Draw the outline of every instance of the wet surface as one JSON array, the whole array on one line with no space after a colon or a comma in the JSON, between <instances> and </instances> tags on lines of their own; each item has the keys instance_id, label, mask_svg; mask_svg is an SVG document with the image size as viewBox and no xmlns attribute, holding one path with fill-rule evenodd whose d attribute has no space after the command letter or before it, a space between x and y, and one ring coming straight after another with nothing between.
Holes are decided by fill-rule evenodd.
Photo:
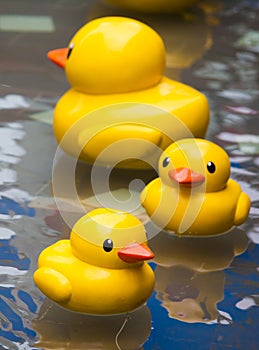
<instances>
[{"instance_id":1,"label":"wet surface","mask_svg":"<svg viewBox=\"0 0 259 350\"><path fill-rule=\"evenodd\" d=\"M259 340L258 331L258 250L259 184L258 179L259 157L259 138L258 134L259 102L258 76L259 30L258 23L259 7L257 1L203 1L181 14L175 15L151 15L128 12L100 2L74 1L65 0L37 2L31 0L11 1L0 0L1 67L0 126L0 349L7 349L153 349L257 349ZM145 306L127 316L100 317L79 315L60 309L44 297L33 283L32 276L37 266L37 257L44 248L61 238L68 237L70 231L57 210L52 194L52 165L57 146L51 128L53 108L57 100L69 87L63 71L48 62L46 52L50 49L64 46L79 27L92 18L110 14L131 16L144 21L154 27L164 39L167 49L167 75L204 92L210 102L211 118L207 138L219 144L227 150L231 160L231 177L240 183L243 190L250 195L252 203L249 217L244 225L224 235L207 239L178 238L163 232L149 242L155 253L155 260L151 264L156 276L155 290ZM84 184L90 179L91 167L79 164L77 171L77 184L87 209L96 206L90 188ZM112 174L112 190L120 190L135 178L142 178L146 183L155 176L154 172L114 172Z\"/></svg>"}]
</instances>

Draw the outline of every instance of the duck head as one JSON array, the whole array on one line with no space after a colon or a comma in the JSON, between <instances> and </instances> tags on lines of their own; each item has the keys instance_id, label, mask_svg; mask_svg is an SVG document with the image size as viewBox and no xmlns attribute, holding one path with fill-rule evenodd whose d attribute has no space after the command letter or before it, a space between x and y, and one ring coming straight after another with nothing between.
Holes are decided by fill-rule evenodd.
<instances>
[{"instance_id":1,"label":"duck head","mask_svg":"<svg viewBox=\"0 0 259 350\"><path fill-rule=\"evenodd\" d=\"M219 146L209 141L201 139L189 138L191 139L182 139L169 146L162 154L159 161L159 174L162 182L169 186L178 186L182 188L200 187L207 190L205 192L213 192L222 190L226 185L230 175L230 162L227 153Z\"/></svg>"},{"instance_id":2,"label":"duck head","mask_svg":"<svg viewBox=\"0 0 259 350\"><path fill-rule=\"evenodd\" d=\"M67 48L59 49L48 52L49 59L65 69L68 80L73 88L84 93L95 94L100 94L121 93L135 91L148 88L159 83L163 75L165 64L165 48L161 37L150 27L134 19L122 17L103 17L91 21L85 25L74 35Z\"/></svg>"},{"instance_id":3,"label":"duck head","mask_svg":"<svg viewBox=\"0 0 259 350\"><path fill-rule=\"evenodd\" d=\"M115 269L121 269L129 267L136 267L142 264L146 260L152 259L154 255L148 247L146 243L147 238L145 232L144 227L140 221L134 216L126 212L104 208L100 208L94 210L87 214L77 221L71 233L70 242L73 253L77 258L89 264L101 267Z\"/></svg>"}]
</instances>

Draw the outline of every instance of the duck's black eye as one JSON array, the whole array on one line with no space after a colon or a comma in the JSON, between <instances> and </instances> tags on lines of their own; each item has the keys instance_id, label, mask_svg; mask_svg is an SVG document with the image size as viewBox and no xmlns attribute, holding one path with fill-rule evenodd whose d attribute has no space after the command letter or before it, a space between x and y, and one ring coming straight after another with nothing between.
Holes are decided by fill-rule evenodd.
<instances>
[{"instance_id":1,"label":"duck's black eye","mask_svg":"<svg viewBox=\"0 0 259 350\"><path fill-rule=\"evenodd\" d=\"M104 251L109 252L113 249L113 241L110 239L106 239L103 243L103 247Z\"/></svg>"},{"instance_id":2,"label":"duck's black eye","mask_svg":"<svg viewBox=\"0 0 259 350\"><path fill-rule=\"evenodd\" d=\"M162 166L163 164L163 167L165 167L170 163L170 159L171 158L167 157L163 160Z\"/></svg>"},{"instance_id":3,"label":"duck's black eye","mask_svg":"<svg viewBox=\"0 0 259 350\"><path fill-rule=\"evenodd\" d=\"M214 163L212 162L208 162L207 164L207 168L209 172L210 173L214 173L216 169L216 167Z\"/></svg>"},{"instance_id":4,"label":"duck's black eye","mask_svg":"<svg viewBox=\"0 0 259 350\"><path fill-rule=\"evenodd\" d=\"M74 47L74 45L72 42L69 46L68 52L67 54L67 58L68 60L70 56Z\"/></svg>"}]
</instances>

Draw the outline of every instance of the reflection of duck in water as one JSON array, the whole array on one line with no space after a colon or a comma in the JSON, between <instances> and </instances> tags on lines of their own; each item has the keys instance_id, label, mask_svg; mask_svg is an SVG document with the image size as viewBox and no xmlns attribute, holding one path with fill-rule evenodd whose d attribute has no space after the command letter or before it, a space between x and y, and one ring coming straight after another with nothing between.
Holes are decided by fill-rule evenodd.
<instances>
[{"instance_id":1,"label":"reflection of duck in water","mask_svg":"<svg viewBox=\"0 0 259 350\"><path fill-rule=\"evenodd\" d=\"M154 253L156 263L161 266L166 267L181 265L199 272L206 272L222 270L228 267L236 256L240 255L246 250L248 243L248 239L245 231L236 228L223 235L220 235L208 237L179 237L175 235L168 234L168 232L163 231L149 241L149 246Z\"/></svg>"},{"instance_id":2,"label":"reflection of duck in water","mask_svg":"<svg viewBox=\"0 0 259 350\"><path fill-rule=\"evenodd\" d=\"M66 310L60 307L49 300L45 300L40 310L38 318L33 321L33 326L39 335L39 341L36 346L45 350L58 349L104 349L115 350L122 349L124 350L139 349L149 336L151 328L151 313L147 306L143 306L127 315L116 315L103 317L90 315L85 315Z\"/></svg>"},{"instance_id":3,"label":"reflection of duck in water","mask_svg":"<svg viewBox=\"0 0 259 350\"><path fill-rule=\"evenodd\" d=\"M159 162L159 177L149 183L142 192L140 199L143 206L153 222L160 227L174 232L178 234L191 235L212 235L226 232L234 226L242 225L247 218L250 207L250 199L248 195L243 192L240 186L236 181L229 179L230 173L230 162L227 153L219 146L209 141L200 139L191 138L177 141L166 149L161 156Z\"/></svg>"},{"instance_id":4,"label":"reflection of duck in water","mask_svg":"<svg viewBox=\"0 0 259 350\"><path fill-rule=\"evenodd\" d=\"M165 49L162 39L153 29L141 22L129 18L119 17L104 17L89 22L78 31L72 39L68 48L50 51L49 57L52 61L65 68L67 77L72 87L58 102L54 114L54 131L58 141L65 151L92 163L97 159L99 155L111 145L118 142L133 139L131 146L118 147L107 153L102 161L105 165L113 164L123 159L123 150L127 154L128 148L133 148L131 158L141 159L150 153L150 148L154 145L162 149L166 147L177 138L185 137L191 133L197 137L204 137L209 121L209 111L207 99L203 94L186 85L169 79L164 76L165 62ZM151 105L155 108L151 116L144 110L126 108L116 113L115 104ZM127 168L142 168L144 164L128 160L126 164L119 166ZM186 128L185 132L175 136L176 121L180 121ZM108 112L102 112L99 120L91 112L108 106ZM147 141L135 147L136 139ZM164 126L164 132L162 126L155 127L153 120ZM164 117L169 114L168 120ZM64 137L69 129L69 134Z\"/></svg>"},{"instance_id":5,"label":"reflection of duck in water","mask_svg":"<svg viewBox=\"0 0 259 350\"><path fill-rule=\"evenodd\" d=\"M70 240L62 240L47 248L41 253L38 261L39 267L34 274L35 283L44 294L64 307L75 311L92 314L112 314L129 312L146 302L152 292L154 284L154 274L148 264L143 261L153 258L153 254L145 245L146 237L143 225L136 217L128 213L105 208L101 208L92 211L77 221L71 233Z\"/></svg>"},{"instance_id":6,"label":"reflection of duck in water","mask_svg":"<svg viewBox=\"0 0 259 350\"><path fill-rule=\"evenodd\" d=\"M162 232L154 238L150 240L150 246L155 252L155 261L157 265L155 271L155 286L156 296L161 302L163 307L167 309L170 317L186 322L209 322L221 317L220 313L217 309L217 303L224 298L224 269L228 267L236 256L242 253L246 250L248 243L248 239L244 231L235 229L224 235L203 238L189 237L181 237L169 235L167 232Z\"/></svg>"},{"instance_id":7,"label":"reflection of duck in water","mask_svg":"<svg viewBox=\"0 0 259 350\"><path fill-rule=\"evenodd\" d=\"M198 273L183 266L174 266L165 268L157 266L155 271L156 281L155 286L156 296L161 302L163 307L166 308L170 317L186 322L192 323L193 322L208 322L217 319L219 312L217 309L217 303L223 299L224 295L224 271L219 271L207 273Z\"/></svg>"}]
</instances>

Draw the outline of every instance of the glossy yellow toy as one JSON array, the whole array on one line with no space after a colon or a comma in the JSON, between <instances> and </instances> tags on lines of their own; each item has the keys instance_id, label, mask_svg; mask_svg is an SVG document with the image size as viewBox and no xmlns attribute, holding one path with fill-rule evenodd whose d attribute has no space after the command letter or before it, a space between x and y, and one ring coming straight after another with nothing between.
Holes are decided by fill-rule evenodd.
<instances>
[{"instance_id":1,"label":"glossy yellow toy","mask_svg":"<svg viewBox=\"0 0 259 350\"><path fill-rule=\"evenodd\" d=\"M166 8L162 9L162 2L155 0L144 2L142 1L134 2L140 6L144 5L149 6L150 12L143 9L142 13L131 12L126 6L128 5L126 1L116 0L112 0L117 7L108 4L104 2L94 2L87 15L87 21L97 18L107 16L123 16L132 17L150 26L162 37L166 50L166 75L173 79L181 82L181 74L182 70L191 67L196 61L200 59L206 51L210 48L213 43L213 39L211 25L215 26L217 23L217 18L212 15L218 13L220 3L214 4L208 3L196 6L189 10L180 13L168 15L170 10ZM165 12L165 14L155 15L151 12L150 1L157 7L159 7L158 11ZM165 0L170 5L174 5L175 0ZM129 4L133 6L133 1L129 0ZM183 1L177 1L179 6L179 2L184 5Z\"/></svg>"},{"instance_id":2,"label":"glossy yellow toy","mask_svg":"<svg viewBox=\"0 0 259 350\"><path fill-rule=\"evenodd\" d=\"M154 285L154 274L149 265L143 261L153 258L153 254L145 243L146 237L143 225L136 217L128 213L105 208L99 208L82 217L74 226L69 240L62 240L47 248L39 255L38 268L34 274L34 281L41 291L48 297L64 307L79 312L91 314L115 314L128 312L137 308L145 302L152 292Z\"/></svg>"},{"instance_id":3,"label":"glossy yellow toy","mask_svg":"<svg viewBox=\"0 0 259 350\"><path fill-rule=\"evenodd\" d=\"M72 87L59 99L54 112L54 132L57 139L64 151L91 163L95 161L111 145L120 141L131 140L126 144L120 145L105 153L100 163L110 166L120 162L117 166L124 168L145 168L144 162L137 159L146 160L147 156L154 153L152 146L154 145L163 150L176 139L187 137L204 137L206 132L209 120L209 108L207 99L203 94L188 86L176 81L171 80L163 76L165 67L165 48L161 37L150 27L136 20L123 17L104 17L90 21L85 25L74 35L67 48L50 51L47 56L54 62L65 69L67 78ZM185 130L176 134L175 119L185 126ZM154 110L148 115L145 109L135 107L139 105L153 106ZM96 117L93 112L105 107L105 111ZM122 110L115 112L118 105L126 107ZM136 140L147 141L140 144L136 144ZM159 158L160 152L156 157L156 162ZM132 150L129 157L128 149Z\"/></svg>"},{"instance_id":4,"label":"glossy yellow toy","mask_svg":"<svg viewBox=\"0 0 259 350\"><path fill-rule=\"evenodd\" d=\"M221 147L207 140L197 139L184 139L176 142L167 148L160 157L159 164L159 177L148 184L141 193L141 202L152 221L160 227L168 230L173 231L177 234L190 235L210 235L223 233L229 230L232 226L244 223L248 215L250 207L250 199L248 195L243 192L240 186L236 181L229 179L230 173L230 163L228 155Z\"/></svg>"}]
</instances>

